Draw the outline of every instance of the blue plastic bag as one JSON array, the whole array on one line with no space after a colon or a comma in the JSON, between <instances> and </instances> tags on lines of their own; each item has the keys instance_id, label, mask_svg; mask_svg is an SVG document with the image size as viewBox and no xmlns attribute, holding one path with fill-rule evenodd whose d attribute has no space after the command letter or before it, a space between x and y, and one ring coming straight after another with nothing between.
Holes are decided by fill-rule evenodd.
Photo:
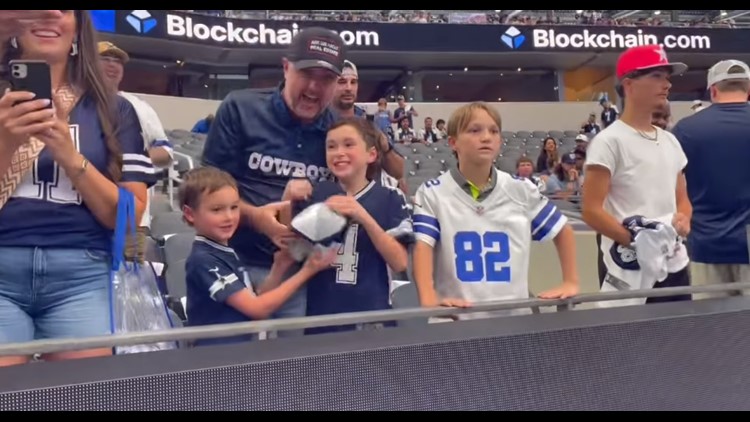
<instances>
[{"instance_id":1,"label":"blue plastic bag","mask_svg":"<svg viewBox=\"0 0 750 422\"><path fill-rule=\"evenodd\" d=\"M136 236L135 202L134 194L120 187L119 194L117 216L113 240L112 254L113 258L111 276L111 312L112 332L118 334L171 329L173 326L167 308L160 293L153 271L147 267L143 268L136 262L126 262L125 257L125 247L127 235ZM165 342L161 343L119 347L115 348L115 354L126 354L175 349L178 345L174 342ZM127 232L130 225L130 233Z\"/></svg>"}]
</instances>

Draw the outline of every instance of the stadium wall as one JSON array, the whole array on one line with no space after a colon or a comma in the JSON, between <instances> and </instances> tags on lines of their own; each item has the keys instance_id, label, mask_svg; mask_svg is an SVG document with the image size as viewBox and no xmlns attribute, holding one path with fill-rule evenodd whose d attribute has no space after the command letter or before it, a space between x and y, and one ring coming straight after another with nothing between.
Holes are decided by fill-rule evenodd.
<instances>
[{"instance_id":1,"label":"stadium wall","mask_svg":"<svg viewBox=\"0 0 750 422\"><path fill-rule=\"evenodd\" d=\"M591 112L601 113L601 107L595 102L523 102L521 103L490 103L497 107L502 115L504 131L563 130L577 130ZM166 129L191 129L197 121L216 111L220 101L144 94L136 94L154 107ZM465 103L411 103L419 113L419 117L415 119L415 127L421 128L423 119L428 116L436 120L442 118L446 120L455 109ZM672 113L676 121L690 113L691 102L673 102ZM377 109L375 103L361 103L368 111ZM396 106L394 101L389 107L392 111Z\"/></svg>"}]
</instances>

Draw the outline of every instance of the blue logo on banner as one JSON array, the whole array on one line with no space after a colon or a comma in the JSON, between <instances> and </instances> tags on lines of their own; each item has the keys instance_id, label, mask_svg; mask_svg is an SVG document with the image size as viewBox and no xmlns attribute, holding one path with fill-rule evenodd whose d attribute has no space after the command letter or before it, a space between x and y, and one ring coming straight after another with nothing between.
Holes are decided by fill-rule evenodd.
<instances>
[{"instance_id":1,"label":"blue logo on banner","mask_svg":"<svg viewBox=\"0 0 750 422\"><path fill-rule=\"evenodd\" d=\"M518 49L523 45L525 41L525 37L516 27L512 26L501 36L501 41L506 44L509 48L514 49Z\"/></svg>"},{"instance_id":2,"label":"blue logo on banner","mask_svg":"<svg viewBox=\"0 0 750 422\"><path fill-rule=\"evenodd\" d=\"M95 30L102 32L116 32L116 10L90 10L89 13Z\"/></svg>"},{"instance_id":3,"label":"blue logo on banner","mask_svg":"<svg viewBox=\"0 0 750 422\"><path fill-rule=\"evenodd\" d=\"M126 21L135 29L135 31L141 34L146 34L152 30L157 24L157 22L147 10L134 10L126 17Z\"/></svg>"}]
</instances>

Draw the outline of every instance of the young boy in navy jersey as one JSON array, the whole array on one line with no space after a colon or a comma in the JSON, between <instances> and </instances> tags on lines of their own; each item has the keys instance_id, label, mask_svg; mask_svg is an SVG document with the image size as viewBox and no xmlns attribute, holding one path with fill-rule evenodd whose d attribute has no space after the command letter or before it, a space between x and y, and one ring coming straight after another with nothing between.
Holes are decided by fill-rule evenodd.
<instances>
[{"instance_id":1,"label":"young boy in navy jersey","mask_svg":"<svg viewBox=\"0 0 750 422\"><path fill-rule=\"evenodd\" d=\"M405 244L413 238L409 210L404 197L398 190L380 185L372 178L379 173L379 160L381 156L379 145L381 133L370 121L358 118L348 118L338 122L329 129L326 142L326 158L328 167L336 178L336 182L323 181L311 188L307 180L293 180L288 185L283 199L293 201L294 206L285 211L296 214L314 203L323 202L334 211L350 220L350 224L339 240L341 244L332 268L320 272L307 284L307 316L382 310L390 308L390 281L389 267L392 272L406 271L408 256ZM342 326L306 329L306 334L351 330L364 327ZM288 222L291 216L283 212L281 222Z\"/></svg>"},{"instance_id":2,"label":"young boy in navy jersey","mask_svg":"<svg viewBox=\"0 0 750 422\"><path fill-rule=\"evenodd\" d=\"M229 240L237 228L240 216L240 198L235 180L226 172L214 168L206 167L188 172L180 189L180 203L185 219L197 231L192 250L186 262L187 286L187 312L189 326L235 323L268 318L278 308L300 287L319 271L330 266L335 254L335 250L314 253L306 261L298 272L282 283L282 277L289 268L293 261L285 250L276 252L270 274L255 292L252 285L234 250L228 246ZM195 345L234 343L252 339L252 334L227 338L203 339L195 341Z\"/></svg>"}]
</instances>

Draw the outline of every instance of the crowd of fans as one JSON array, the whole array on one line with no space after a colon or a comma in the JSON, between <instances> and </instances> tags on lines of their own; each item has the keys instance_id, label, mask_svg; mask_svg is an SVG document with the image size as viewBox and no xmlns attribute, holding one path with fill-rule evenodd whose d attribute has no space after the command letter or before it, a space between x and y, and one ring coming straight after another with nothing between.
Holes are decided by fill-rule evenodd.
<instances>
[{"instance_id":1,"label":"crowd of fans","mask_svg":"<svg viewBox=\"0 0 750 422\"><path fill-rule=\"evenodd\" d=\"M594 10L537 10L516 14L498 10L492 11L454 11L442 10L438 11L416 10L370 10L352 11L330 10L302 10L298 11L288 10L278 11L272 10L189 10L187 12L234 18L309 21L416 23L455 23L486 24L541 25L588 25L611 26L667 26L716 27L734 28L735 24L734 19L725 19L708 15L696 15L691 19L673 21L668 14L655 13L648 17L640 16L621 18L613 18L608 11Z\"/></svg>"}]
</instances>

